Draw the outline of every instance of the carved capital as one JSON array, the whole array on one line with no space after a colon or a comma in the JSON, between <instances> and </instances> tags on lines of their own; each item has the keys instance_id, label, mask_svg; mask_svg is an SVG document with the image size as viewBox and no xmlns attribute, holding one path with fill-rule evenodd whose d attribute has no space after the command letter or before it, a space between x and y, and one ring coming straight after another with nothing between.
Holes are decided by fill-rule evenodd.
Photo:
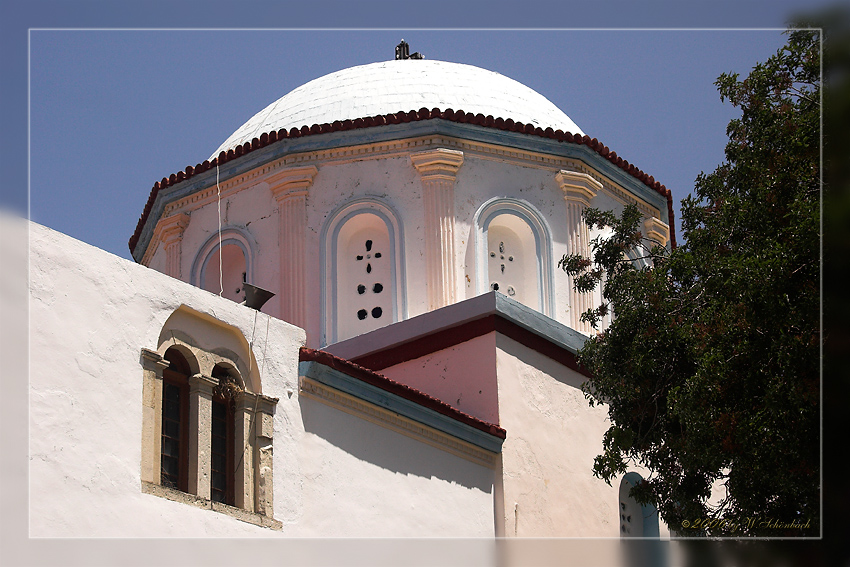
<instances>
[{"instance_id":1,"label":"carved capital","mask_svg":"<svg viewBox=\"0 0 850 567\"><path fill-rule=\"evenodd\" d=\"M196 393L202 395L207 398L212 398L214 389L218 384L218 380L199 374L195 374L189 378L190 395Z\"/></svg>"},{"instance_id":2,"label":"carved capital","mask_svg":"<svg viewBox=\"0 0 850 567\"><path fill-rule=\"evenodd\" d=\"M646 238L663 246L666 246L669 239L669 226L655 217L647 217L644 222L644 231Z\"/></svg>"},{"instance_id":3,"label":"carved capital","mask_svg":"<svg viewBox=\"0 0 850 567\"><path fill-rule=\"evenodd\" d=\"M278 202L294 196L306 195L308 189L312 184L318 170L316 166L309 166L286 168L279 171L266 180L274 197Z\"/></svg>"},{"instance_id":4,"label":"carved capital","mask_svg":"<svg viewBox=\"0 0 850 567\"><path fill-rule=\"evenodd\" d=\"M457 173L460 167L463 163L463 152L455 150L451 150L443 148L414 153L410 155L411 161L424 180L441 179L454 181Z\"/></svg>"},{"instance_id":5,"label":"carved capital","mask_svg":"<svg viewBox=\"0 0 850 567\"><path fill-rule=\"evenodd\" d=\"M162 371L169 367L169 362L156 352L142 347L141 354L141 359L142 367L146 370L153 371L158 377L162 377Z\"/></svg>"},{"instance_id":6,"label":"carved capital","mask_svg":"<svg viewBox=\"0 0 850 567\"><path fill-rule=\"evenodd\" d=\"M178 213L173 215L166 217L160 219L155 230L158 235L160 240L166 245L172 244L181 238L185 229L189 222L189 216L185 213Z\"/></svg>"},{"instance_id":7,"label":"carved capital","mask_svg":"<svg viewBox=\"0 0 850 567\"><path fill-rule=\"evenodd\" d=\"M585 206L588 206L590 202L602 188L602 184L587 174L565 170L561 170L556 175L556 180L562 190L567 201L576 201Z\"/></svg>"}]
</instances>

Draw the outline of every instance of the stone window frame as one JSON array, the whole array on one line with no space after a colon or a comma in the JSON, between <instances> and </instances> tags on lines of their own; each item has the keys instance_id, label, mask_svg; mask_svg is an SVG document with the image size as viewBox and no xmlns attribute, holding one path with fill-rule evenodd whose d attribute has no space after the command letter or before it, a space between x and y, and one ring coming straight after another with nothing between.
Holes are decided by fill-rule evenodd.
<instances>
[{"instance_id":1,"label":"stone window frame","mask_svg":"<svg viewBox=\"0 0 850 567\"><path fill-rule=\"evenodd\" d=\"M407 319L406 288L403 229L400 216L390 205L374 197L365 197L348 201L329 214L321 233L321 263L322 347L338 341L338 319L337 258L339 232L346 223L357 215L369 213L379 217L384 223L388 231L390 246L390 263L393 300L392 319L388 324Z\"/></svg>"},{"instance_id":2,"label":"stone window frame","mask_svg":"<svg viewBox=\"0 0 850 567\"><path fill-rule=\"evenodd\" d=\"M192 263L190 284L202 289L207 267L210 260L218 250L219 246L236 245L242 250L245 261L246 276L244 280L248 283L253 283L254 257L254 251L257 246L251 235L236 227L223 227L221 233L221 242L219 243L219 235L217 231L205 241L196 254Z\"/></svg>"},{"instance_id":3,"label":"stone window frame","mask_svg":"<svg viewBox=\"0 0 850 567\"><path fill-rule=\"evenodd\" d=\"M554 305L553 276L553 253L551 231L544 217L527 201L509 197L494 197L481 205L474 215L473 223L476 266L475 272L476 276L475 290L477 296L489 292L488 257L488 227L495 218L503 214L511 214L525 222L531 230L535 240L535 253L537 260L538 300L540 312L551 318Z\"/></svg>"},{"instance_id":4,"label":"stone window frame","mask_svg":"<svg viewBox=\"0 0 850 567\"><path fill-rule=\"evenodd\" d=\"M252 524L278 530L282 528L282 523L274 519L273 486L273 425L275 409L279 400L251 391L256 385L246 385L247 368L237 355L226 349L209 350L201 348L186 334L175 332L155 350L142 348L140 360L143 370L142 446L141 455L141 491L145 493L223 513ZM162 419L163 372L169 365L163 354L172 347L177 349L188 363L192 373L189 378L189 416L188 493L162 485L160 474ZM233 474L234 497L233 505L212 501L210 484L210 460L212 404L219 381L211 376L216 366L224 366L237 381L242 390L235 399L234 416L234 454L239 464Z\"/></svg>"}]
</instances>

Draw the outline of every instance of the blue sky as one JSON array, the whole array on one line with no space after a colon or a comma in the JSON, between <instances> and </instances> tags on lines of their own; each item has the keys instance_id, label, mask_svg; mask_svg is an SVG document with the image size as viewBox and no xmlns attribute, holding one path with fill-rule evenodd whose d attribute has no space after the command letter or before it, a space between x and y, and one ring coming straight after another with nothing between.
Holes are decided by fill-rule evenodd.
<instances>
[{"instance_id":1,"label":"blue sky","mask_svg":"<svg viewBox=\"0 0 850 567\"><path fill-rule=\"evenodd\" d=\"M735 13L682 11L674 6L651 15L624 4L607 14L573 3L529 2L523 10L475 2L453 4L321 3L306 12L300 4L253 2L241 4L209 2L127 3L121 10L102 2L36 2L29 12L12 14L18 26L2 41L16 56L3 62L14 82L4 113L14 115L23 94L29 106L29 206L33 220L129 259L128 242L154 181L205 160L226 137L259 110L304 82L346 67L389 59L401 37L428 58L465 63L500 72L537 90L568 114L583 130L672 189L675 205L691 191L697 174L713 170L723 159L726 125L737 111L720 101L713 83L721 72L747 73L756 62L765 60L785 42L781 29L796 3L742 2ZM20 157L27 135L15 138L21 119L4 117L3 159L11 166L7 179L14 190L28 181ZM26 207L25 192L3 196L6 203ZM222 27L289 26L289 30L226 29ZM504 29L557 25L576 29ZM21 83L20 47L26 53L29 47ZM601 27L631 28L612 30L588 29Z\"/></svg>"}]
</instances>

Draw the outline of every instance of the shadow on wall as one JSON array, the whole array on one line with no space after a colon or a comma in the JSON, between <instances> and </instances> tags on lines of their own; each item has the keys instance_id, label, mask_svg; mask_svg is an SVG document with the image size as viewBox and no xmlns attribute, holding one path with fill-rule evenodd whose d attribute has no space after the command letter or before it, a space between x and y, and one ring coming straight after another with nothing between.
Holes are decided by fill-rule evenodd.
<instances>
[{"instance_id":1,"label":"shadow on wall","mask_svg":"<svg viewBox=\"0 0 850 567\"><path fill-rule=\"evenodd\" d=\"M358 459L399 474L413 475L429 479L433 477L492 494L495 471L396 432L343 412L315 400L300 398L300 408L305 431L315 435Z\"/></svg>"},{"instance_id":2,"label":"shadow on wall","mask_svg":"<svg viewBox=\"0 0 850 567\"><path fill-rule=\"evenodd\" d=\"M581 391L582 384L588 379L584 375L567 368L558 362L531 349L520 344L512 339L497 334L497 347L530 367L536 368L542 373L561 383Z\"/></svg>"}]
</instances>

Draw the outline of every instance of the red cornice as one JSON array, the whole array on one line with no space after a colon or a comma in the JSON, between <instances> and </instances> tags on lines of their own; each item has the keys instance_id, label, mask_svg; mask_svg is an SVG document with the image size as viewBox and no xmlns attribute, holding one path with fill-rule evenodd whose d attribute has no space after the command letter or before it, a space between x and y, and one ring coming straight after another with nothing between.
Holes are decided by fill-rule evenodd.
<instances>
[{"instance_id":1,"label":"red cornice","mask_svg":"<svg viewBox=\"0 0 850 567\"><path fill-rule=\"evenodd\" d=\"M302 347L299 353L299 361L313 361L344 373L352 377L430 409L465 424L501 439L506 439L506 431L497 425L484 422L418 390L392 380L382 375L352 362L323 351Z\"/></svg>"},{"instance_id":2,"label":"red cornice","mask_svg":"<svg viewBox=\"0 0 850 567\"><path fill-rule=\"evenodd\" d=\"M509 119L495 118L491 115L485 116L480 113L476 115L459 110L422 109L418 111L401 112L322 124L269 132L226 152L222 151L217 157L194 166L187 166L184 171L174 173L154 184L136 228L128 243L131 253L134 251L159 191L229 161L280 140L327 133L433 119L440 119L492 128L552 139L562 142L587 146L606 159L666 198L668 209L671 246L676 247L675 227L672 194L666 187L649 175L620 157L596 139L549 128L543 129Z\"/></svg>"}]
</instances>

